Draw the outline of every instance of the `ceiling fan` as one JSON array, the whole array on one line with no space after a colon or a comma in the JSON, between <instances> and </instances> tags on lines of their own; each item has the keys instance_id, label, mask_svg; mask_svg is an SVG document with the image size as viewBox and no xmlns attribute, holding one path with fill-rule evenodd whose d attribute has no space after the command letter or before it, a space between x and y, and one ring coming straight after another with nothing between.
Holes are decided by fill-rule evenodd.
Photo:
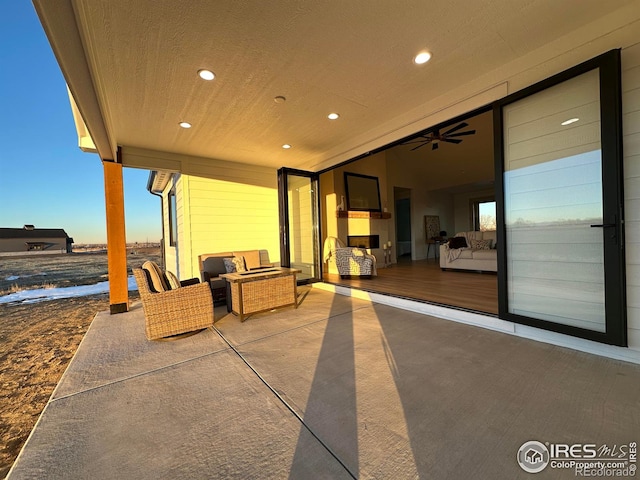
<instances>
[{"instance_id":1,"label":"ceiling fan","mask_svg":"<svg viewBox=\"0 0 640 480\"><path fill-rule=\"evenodd\" d=\"M414 144L419 144L410 150L412 151L422 147L428 144L432 144L432 150L435 150L439 148L439 142L445 142L457 144L461 143L463 139L455 138L475 134L477 130L459 131L469 126L466 122L463 122L442 133L437 129L426 134L420 135L416 138L410 141L402 143L403 145Z\"/></svg>"}]
</instances>

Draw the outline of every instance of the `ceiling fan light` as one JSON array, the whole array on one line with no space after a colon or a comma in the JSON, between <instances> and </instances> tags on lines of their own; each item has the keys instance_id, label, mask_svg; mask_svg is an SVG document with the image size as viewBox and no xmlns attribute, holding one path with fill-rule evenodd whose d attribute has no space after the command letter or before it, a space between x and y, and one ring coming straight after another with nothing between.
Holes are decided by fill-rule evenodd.
<instances>
[{"instance_id":1,"label":"ceiling fan light","mask_svg":"<svg viewBox=\"0 0 640 480\"><path fill-rule=\"evenodd\" d=\"M431 58L431 53L427 51L425 51L418 53L414 58L414 63L418 65L424 64L424 63L428 62Z\"/></svg>"}]
</instances>

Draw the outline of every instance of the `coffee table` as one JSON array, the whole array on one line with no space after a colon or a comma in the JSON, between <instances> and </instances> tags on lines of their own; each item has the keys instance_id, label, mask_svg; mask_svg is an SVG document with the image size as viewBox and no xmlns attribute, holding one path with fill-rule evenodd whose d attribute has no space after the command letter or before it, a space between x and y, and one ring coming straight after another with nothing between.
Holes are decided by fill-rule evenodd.
<instances>
[{"instance_id":1,"label":"coffee table","mask_svg":"<svg viewBox=\"0 0 640 480\"><path fill-rule=\"evenodd\" d=\"M245 320L248 315L273 309L279 307L293 306L297 309L297 292L296 275L302 270L280 267L272 267L253 271L229 273L219 275L227 280L230 293L227 304L231 303L231 311L240 317L241 322Z\"/></svg>"}]
</instances>

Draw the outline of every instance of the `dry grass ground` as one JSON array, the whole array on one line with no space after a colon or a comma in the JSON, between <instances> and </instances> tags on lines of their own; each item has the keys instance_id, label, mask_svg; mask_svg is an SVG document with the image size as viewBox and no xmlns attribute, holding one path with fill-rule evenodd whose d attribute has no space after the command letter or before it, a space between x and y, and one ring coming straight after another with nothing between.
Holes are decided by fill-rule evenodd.
<instances>
[{"instance_id":1,"label":"dry grass ground","mask_svg":"<svg viewBox=\"0 0 640 480\"><path fill-rule=\"evenodd\" d=\"M0 478L4 478L14 461L97 312L109 309L108 293L90 296L47 301L28 304L0 304ZM104 265L105 271L97 275L100 282L106 271L106 255L90 255L85 257L85 262L78 262L78 256L66 258L62 256L41 259L41 269L48 272L58 269L66 261L71 261L77 267L86 262L95 268L95 264ZM137 266L146 259L158 260L158 251L129 257L129 267ZM5 277L14 273L7 273L4 263L0 268L0 276ZM47 282L56 283L55 275L48 273ZM130 292L130 298L133 302L139 298L137 292Z\"/></svg>"}]
</instances>

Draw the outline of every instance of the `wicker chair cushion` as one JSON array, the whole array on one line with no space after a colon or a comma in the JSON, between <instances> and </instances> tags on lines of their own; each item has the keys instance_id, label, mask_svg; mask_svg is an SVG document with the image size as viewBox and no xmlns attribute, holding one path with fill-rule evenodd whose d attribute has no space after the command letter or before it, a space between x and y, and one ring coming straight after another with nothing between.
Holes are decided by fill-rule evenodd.
<instances>
[{"instance_id":1,"label":"wicker chair cushion","mask_svg":"<svg viewBox=\"0 0 640 480\"><path fill-rule=\"evenodd\" d=\"M157 264L151 261L147 261L142 264L142 269L147 271L149 273L149 277L151 281L151 287L155 293L162 292L170 290L169 285L162 271Z\"/></svg>"},{"instance_id":2,"label":"wicker chair cushion","mask_svg":"<svg viewBox=\"0 0 640 480\"><path fill-rule=\"evenodd\" d=\"M181 287L182 286L179 280L176 276L176 275L169 271L166 271L165 274L169 284L171 290L174 290Z\"/></svg>"}]
</instances>

